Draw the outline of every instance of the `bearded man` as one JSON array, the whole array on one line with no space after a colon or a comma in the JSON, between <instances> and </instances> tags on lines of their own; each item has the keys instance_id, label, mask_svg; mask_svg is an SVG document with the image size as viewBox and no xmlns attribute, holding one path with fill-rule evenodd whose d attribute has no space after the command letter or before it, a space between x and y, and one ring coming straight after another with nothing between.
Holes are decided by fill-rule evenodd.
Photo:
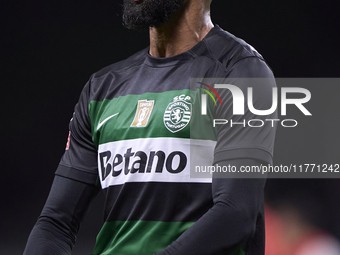
<instances>
[{"instance_id":1,"label":"bearded man","mask_svg":"<svg viewBox=\"0 0 340 255\"><path fill-rule=\"evenodd\" d=\"M234 126L221 125L216 130L210 125L202 131L207 116L208 120L229 120L233 118L233 95L227 90L216 90L204 78L215 78L230 79L235 82L239 78L246 79L239 83L242 91L253 84L247 82L247 78L264 78L272 80L273 75L261 56L253 47L212 23L210 16L210 0L124 0L123 24L129 29L140 30L149 29L150 46L126 59L106 67L92 75L82 92L69 126L70 130L67 146L56 172L55 177L49 196L41 214L29 237L24 254L29 255L50 254L71 254L82 217L91 200L101 188L105 196L104 224L99 234L92 254L147 255L153 254L172 255L246 254L251 255L264 254L264 232L263 191L266 178L218 178L217 174L210 178L191 178L189 166L201 161L206 165L239 169L245 166L259 166L272 163L273 145L276 128L274 124L255 128L245 128L245 119L276 119L275 112L268 116L256 116L247 108L242 117L234 118ZM257 109L270 109L273 83L267 82L257 88L253 101ZM195 115L194 104L207 97L194 97L202 89L212 96L213 91L218 98L220 104L208 104L206 111ZM191 78L201 78L192 89L190 85ZM194 135L193 126L202 128Z\"/></svg>"}]
</instances>

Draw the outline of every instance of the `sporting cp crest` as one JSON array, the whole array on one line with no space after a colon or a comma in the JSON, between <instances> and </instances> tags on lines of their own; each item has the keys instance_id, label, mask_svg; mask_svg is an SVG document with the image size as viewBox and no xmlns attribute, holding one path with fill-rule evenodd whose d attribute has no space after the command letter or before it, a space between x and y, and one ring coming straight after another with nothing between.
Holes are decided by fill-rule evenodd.
<instances>
[{"instance_id":1,"label":"sporting cp crest","mask_svg":"<svg viewBox=\"0 0 340 255\"><path fill-rule=\"evenodd\" d=\"M183 129L189 124L191 117L192 105L184 100L184 97L183 100L178 98L181 98L179 97L175 97L174 102L170 103L167 107L164 114L164 124L167 129L173 133L177 132ZM189 98L191 97L186 97Z\"/></svg>"},{"instance_id":2,"label":"sporting cp crest","mask_svg":"<svg viewBox=\"0 0 340 255\"><path fill-rule=\"evenodd\" d=\"M139 100L137 106L137 108L134 119L131 125L131 127L145 127L147 124L150 116L153 109L154 104L154 100L149 100L151 101L145 100Z\"/></svg>"}]
</instances>

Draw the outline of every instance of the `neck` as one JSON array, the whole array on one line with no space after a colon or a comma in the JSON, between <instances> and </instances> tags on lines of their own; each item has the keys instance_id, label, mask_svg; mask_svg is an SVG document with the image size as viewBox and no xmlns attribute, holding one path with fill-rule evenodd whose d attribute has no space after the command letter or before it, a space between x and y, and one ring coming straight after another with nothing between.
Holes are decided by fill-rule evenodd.
<instances>
[{"instance_id":1,"label":"neck","mask_svg":"<svg viewBox=\"0 0 340 255\"><path fill-rule=\"evenodd\" d=\"M167 22L158 27L151 27L149 31L150 35L150 54L154 57L170 57L184 52L189 50L205 37L212 28L213 26L210 16L210 4L208 4L206 0L190 0L179 12L174 14L172 18Z\"/></svg>"}]
</instances>

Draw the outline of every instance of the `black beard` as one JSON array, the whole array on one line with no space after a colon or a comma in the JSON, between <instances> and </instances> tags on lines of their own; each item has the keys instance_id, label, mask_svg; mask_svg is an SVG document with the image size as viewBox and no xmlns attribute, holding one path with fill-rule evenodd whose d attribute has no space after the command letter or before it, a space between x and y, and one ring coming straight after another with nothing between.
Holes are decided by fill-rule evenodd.
<instances>
[{"instance_id":1,"label":"black beard","mask_svg":"<svg viewBox=\"0 0 340 255\"><path fill-rule=\"evenodd\" d=\"M181 8L187 0L143 0L139 3L137 3L132 0L124 0L123 9L123 24L126 28L134 30L145 30L151 27L158 27L163 24L170 20L173 14Z\"/></svg>"}]
</instances>

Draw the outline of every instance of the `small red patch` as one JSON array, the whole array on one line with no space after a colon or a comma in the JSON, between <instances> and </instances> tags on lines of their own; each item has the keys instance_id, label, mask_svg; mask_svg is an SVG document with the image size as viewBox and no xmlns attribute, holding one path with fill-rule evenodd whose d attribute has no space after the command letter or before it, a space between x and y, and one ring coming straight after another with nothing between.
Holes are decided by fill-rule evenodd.
<instances>
[{"instance_id":1,"label":"small red patch","mask_svg":"<svg viewBox=\"0 0 340 255\"><path fill-rule=\"evenodd\" d=\"M69 148L70 143L70 139L71 131L69 131L67 142L66 146L66 150L70 149Z\"/></svg>"}]
</instances>

